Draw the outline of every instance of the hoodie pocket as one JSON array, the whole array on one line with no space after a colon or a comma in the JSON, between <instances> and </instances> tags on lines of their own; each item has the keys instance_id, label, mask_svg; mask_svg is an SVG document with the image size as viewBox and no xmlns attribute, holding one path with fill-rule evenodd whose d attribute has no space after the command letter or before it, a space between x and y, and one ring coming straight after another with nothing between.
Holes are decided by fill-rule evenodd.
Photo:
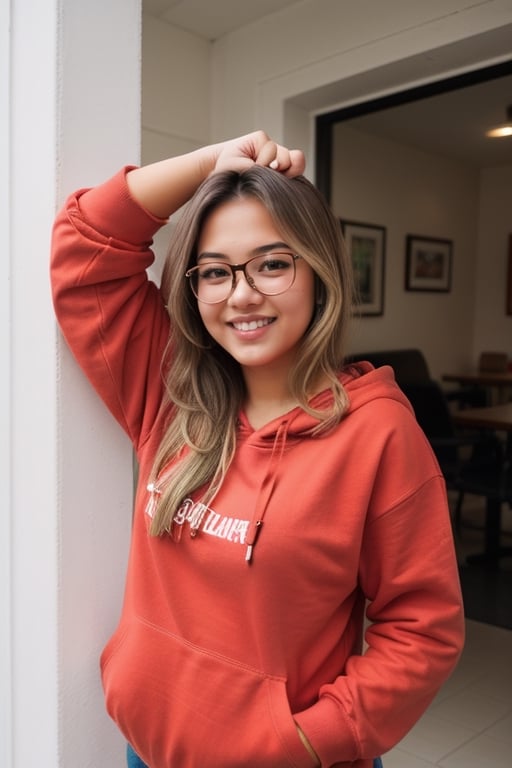
<instances>
[{"instance_id":1,"label":"hoodie pocket","mask_svg":"<svg viewBox=\"0 0 512 768\"><path fill-rule=\"evenodd\" d=\"M105 649L101 662L107 710L134 749L151 768L266 768L311 768L312 760L299 738L287 698L284 678L268 675L246 665L194 645L139 618L116 633Z\"/></svg>"}]
</instances>

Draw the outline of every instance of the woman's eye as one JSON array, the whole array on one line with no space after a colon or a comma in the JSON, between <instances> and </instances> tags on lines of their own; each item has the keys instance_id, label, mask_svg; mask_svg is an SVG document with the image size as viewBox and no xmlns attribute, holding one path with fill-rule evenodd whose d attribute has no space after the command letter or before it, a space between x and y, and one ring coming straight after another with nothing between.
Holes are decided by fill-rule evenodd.
<instances>
[{"instance_id":1,"label":"woman's eye","mask_svg":"<svg viewBox=\"0 0 512 768\"><path fill-rule=\"evenodd\" d=\"M200 279L209 281L226 279L230 277L230 272L224 266L220 265L207 265L199 271L199 275Z\"/></svg>"},{"instance_id":2,"label":"woman's eye","mask_svg":"<svg viewBox=\"0 0 512 768\"><path fill-rule=\"evenodd\" d=\"M277 271L283 271L287 269L291 266L293 256L286 256L272 255L264 259L259 268L259 271L266 271L270 272Z\"/></svg>"}]
</instances>

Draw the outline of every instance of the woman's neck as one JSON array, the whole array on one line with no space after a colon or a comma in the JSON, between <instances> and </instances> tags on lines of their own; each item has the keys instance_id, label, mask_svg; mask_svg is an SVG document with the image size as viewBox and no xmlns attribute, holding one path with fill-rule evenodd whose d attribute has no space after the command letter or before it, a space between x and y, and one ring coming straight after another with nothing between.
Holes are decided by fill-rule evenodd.
<instances>
[{"instance_id":1,"label":"woman's neck","mask_svg":"<svg viewBox=\"0 0 512 768\"><path fill-rule=\"evenodd\" d=\"M254 368L244 370L244 375L247 394L245 404L245 410L247 418L252 427L257 429L295 407L299 403L292 396L289 389L287 376L280 375L276 372L271 373Z\"/></svg>"},{"instance_id":2,"label":"woman's neck","mask_svg":"<svg viewBox=\"0 0 512 768\"><path fill-rule=\"evenodd\" d=\"M255 369L244 370L244 375L247 394L244 407L247 418L253 428L257 429L288 412L299 405L299 401L291 393L288 380L288 372L280 376L277 371L270 375L269 372L254 368ZM311 397L326 388L328 384L326 377L320 377L309 397Z\"/></svg>"}]
</instances>

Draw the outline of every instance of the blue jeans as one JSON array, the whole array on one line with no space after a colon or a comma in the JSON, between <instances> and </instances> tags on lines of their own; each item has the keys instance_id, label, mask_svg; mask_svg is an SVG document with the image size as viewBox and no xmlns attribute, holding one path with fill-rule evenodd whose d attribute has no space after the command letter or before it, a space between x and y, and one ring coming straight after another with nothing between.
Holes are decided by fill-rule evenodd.
<instances>
[{"instance_id":1,"label":"blue jeans","mask_svg":"<svg viewBox=\"0 0 512 768\"><path fill-rule=\"evenodd\" d=\"M148 768L144 762L139 758L131 746L128 743L127 748L127 764L128 768Z\"/></svg>"},{"instance_id":2,"label":"blue jeans","mask_svg":"<svg viewBox=\"0 0 512 768\"><path fill-rule=\"evenodd\" d=\"M127 764L128 768L148 768L136 754L129 744L127 746ZM382 762L380 758L376 758L373 764L373 768L383 768Z\"/></svg>"}]
</instances>

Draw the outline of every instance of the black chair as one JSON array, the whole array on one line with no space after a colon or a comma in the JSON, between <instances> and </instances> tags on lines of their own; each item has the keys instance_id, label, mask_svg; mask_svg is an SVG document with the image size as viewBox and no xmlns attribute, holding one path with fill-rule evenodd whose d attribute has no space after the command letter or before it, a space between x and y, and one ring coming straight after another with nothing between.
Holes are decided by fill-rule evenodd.
<instances>
[{"instance_id":1,"label":"black chair","mask_svg":"<svg viewBox=\"0 0 512 768\"><path fill-rule=\"evenodd\" d=\"M400 387L409 384L421 383L430 380L430 374L427 362L421 350L414 348L403 348L387 350L375 351L353 354L347 359L347 363L355 363L363 361L367 361L373 364L377 368L387 364L393 368L396 380Z\"/></svg>"},{"instance_id":2,"label":"black chair","mask_svg":"<svg viewBox=\"0 0 512 768\"><path fill-rule=\"evenodd\" d=\"M460 530L462 505L466 493L482 496L486 499L485 548L484 555L468 559L487 561L494 565L501 556L511 552L500 547L501 521L501 507L503 503L512 503L512 485L511 470L501 440L490 430L456 430L451 411L444 392L437 382L431 380L427 382L406 384L401 387L412 405L418 422L425 433L437 457L448 488L458 493L454 517L455 530Z\"/></svg>"},{"instance_id":3,"label":"black chair","mask_svg":"<svg viewBox=\"0 0 512 768\"><path fill-rule=\"evenodd\" d=\"M454 487L464 492L481 496L486 499L485 537L484 552L467 556L466 561L470 564L481 564L487 567L498 568L500 558L512 556L512 546L502 546L501 515L503 504L512 505L512 467L510 461L506 459L502 464L487 468L471 467L463 468L461 473L454 483Z\"/></svg>"},{"instance_id":4,"label":"black chair","mask_svg":"<svg viewBox=\"0 0 512 768\"><path fill-rule=\"evenodd\" d=\"M353 354L347 359L347 363L355 363L366 360L376 367L390 365L393 369L397 383L402 389L408 385L428 384L431 380L431 375L427 361L422 351L417 348L399 348L395 349L373 351ZM486 405L486 391L478 387L464 387L444 390L447 399L452 403L456 403L458 407L480 407Z\"/></svg>"}]
</instances>

